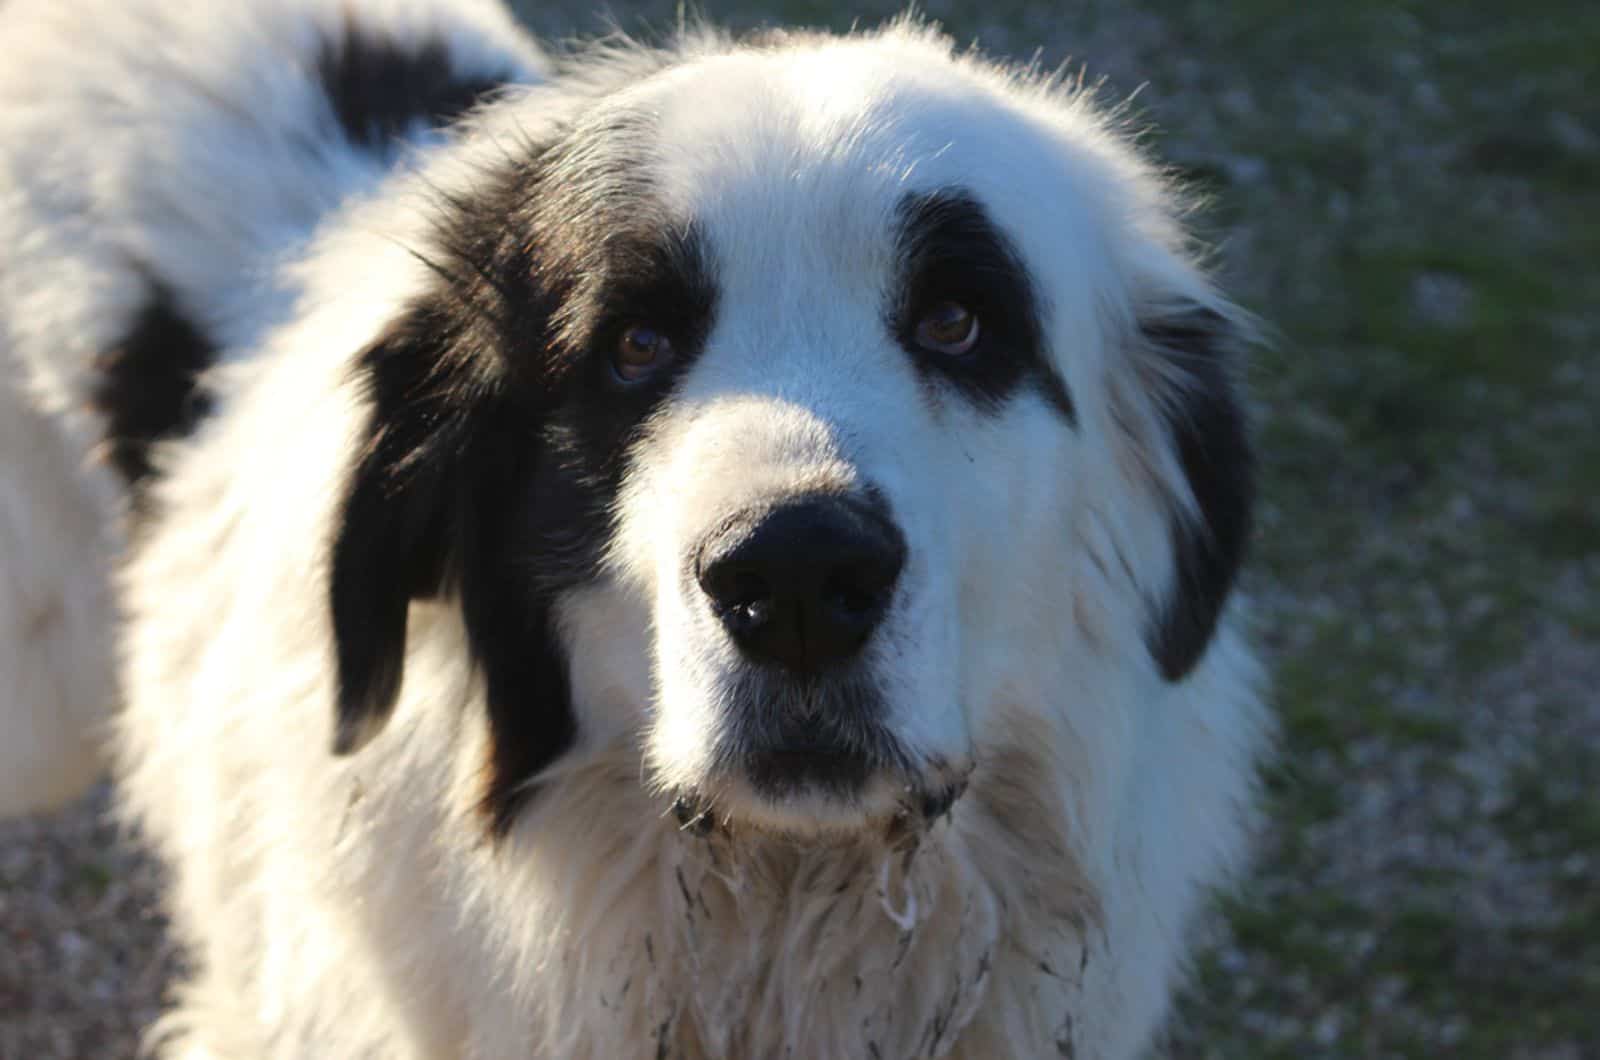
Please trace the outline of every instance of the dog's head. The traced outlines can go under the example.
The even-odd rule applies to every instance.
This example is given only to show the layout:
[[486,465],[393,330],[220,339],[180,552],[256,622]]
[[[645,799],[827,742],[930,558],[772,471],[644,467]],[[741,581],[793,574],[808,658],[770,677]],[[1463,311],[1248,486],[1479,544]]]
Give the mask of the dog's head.
[[918,30],[860,39],[803,39],[610,60],[615,86],[553,111],[550,93],[505,103],[526,136],[501,136],[467,188],[440,191],[435,236],[420,250],[438,279],[359,359],[371,413],[333,540],[331,592],[340,677],[337,749],[352,751],[383,723],[399,691],[410,601],[438,594],[458,601],[486,691],[492,749],[486,805],[503,828],[556,756],[628,738],[641,742],[647,781],[693,815],[794,832],[859,829],[905,809],[936,814],[961,790],[976,754],[1009,716],[1088,710],[1072,666],[1106,666],[1134,685],[1183,681],[1206,653],[1246,540],[1252,468],[1230,370],[1234,316],[1193,267],[1167,190],[1079,97],[959,58]]

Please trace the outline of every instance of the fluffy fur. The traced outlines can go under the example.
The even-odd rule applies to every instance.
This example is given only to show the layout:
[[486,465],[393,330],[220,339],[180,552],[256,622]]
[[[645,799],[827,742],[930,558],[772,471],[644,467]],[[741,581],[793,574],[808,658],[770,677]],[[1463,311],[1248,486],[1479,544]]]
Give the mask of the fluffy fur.
[[[196,965],[159,1037],[166,1055],[200,1057],[1132,1057],[1160,1025],[1196,910],[1242,855],[1264,718],[1232,584],[1247,534],[1252,466],[1234,377],[1241,322],[1194,264],[1172,191],[1080,92],[965,55],[912,21],[848,38],[772,35],[742,43],[696,31],[661,49],[611,43],[550,60],[494,6],[460,0],[310,0],[232,5],[201,17],[179,3],[14,0],[0,14],[11,55],[0,71],[0,352],[9,370],[0,499],[5,738],[38,766],[6,800],[22,807],[63,795],[108,692],[105,556],[121,551],[122,669],[114,742],[123,801],[174,871],[172,909]],[[800,502],[872,508],[904,543],[905,563],[859,656],[816,675],[749,660],[697,583],[706,542]],[[981,329],[970,355],[929,348],[922,322],[951,301],[974,310]],[[651,338],[658,355],[640,380],[618,375],[617,351]]]

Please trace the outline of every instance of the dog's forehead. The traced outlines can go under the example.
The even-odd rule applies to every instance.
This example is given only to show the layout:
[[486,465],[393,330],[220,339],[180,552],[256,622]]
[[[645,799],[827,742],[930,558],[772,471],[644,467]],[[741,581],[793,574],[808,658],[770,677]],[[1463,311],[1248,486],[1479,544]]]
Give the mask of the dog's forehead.
[[[942,42],[888,35],[725,54],[690,61],[640,86],[628,103],[648,115],[650,193],[670,215],[690,222],[707,237],[725,282],[758,279],[770,289],[795,290],[825,281],[834,289],[876,300],[895,279],[904,205],[915,196],[954,190],[978,202],[1029,263],[1057,271],[1046,282],[1088,293],[1093,281],[1075,262],[1110,260],[1107,220],[1139,213],[1121,200],[1138,187],[1140,174],[1127,170],[1123,153],[1104,150],[1105,133],[1066,101],[1040,93],[1020,94],[994,71],[951,56]],[[783,277],[805,278],[803,285],[774,286]]]

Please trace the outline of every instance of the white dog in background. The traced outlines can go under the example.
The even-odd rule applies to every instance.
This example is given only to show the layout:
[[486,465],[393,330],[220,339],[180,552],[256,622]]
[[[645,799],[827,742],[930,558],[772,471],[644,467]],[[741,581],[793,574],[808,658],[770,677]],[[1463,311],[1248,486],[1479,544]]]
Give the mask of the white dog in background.
[[5,804],[17,810],[64,798],[92,773],[95,709],[111,702],[109,568],[120,554],[116,748],[121,800],[174,872],[172,910],[195,967],[162,1031],[165,1055],[193,1057],[1133,1057],[1159,1028],[1196,909],[1242,854],[1265,720],[1231,588],[1248,533],[1253,468],[1234,377],[1241,322],[1195,266],[1174,193],[1079,92],[964,55],[915,22],[850,37],[771,34],[740,42],[698,30],[661,49],[614,42],[551,59],[488,0],[264,0],[200,9],[170,1],[11,0],[0,12],[0,360],[0,592]]

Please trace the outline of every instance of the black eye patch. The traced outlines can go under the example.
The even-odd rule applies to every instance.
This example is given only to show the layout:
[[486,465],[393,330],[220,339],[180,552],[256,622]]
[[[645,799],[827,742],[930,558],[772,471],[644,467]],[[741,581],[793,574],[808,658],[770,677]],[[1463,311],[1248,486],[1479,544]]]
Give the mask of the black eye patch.
[[[957,188],[905,195],[897,209],[897,240],[901,274],[887,313],[890,330],[928,381],[951,386],[981,410],[996,411],[1024,387],[1032,387],[1073,425],[1077,420],[1070,394],[1046,357],[1038,306],[1030,277],[1017,254],[970,192]],[[981,331],[973,350],[959,358],[931,356],[917,340],[918,322],[947,303],[959,305],[977,317]]]
[[[591,446],[591,460],[611,468],[637,427],[697,358],[711,329],[716,308],[717,284],[704,239],[692,225],[643,235],[616,238],[577,286],[565,310],[567,323],[560,341],[566,348],[565,355],[579,362],[568,404],[569,413],[582,424],[577,433]],[[614,353],[629,328],[644,327],[670,344],[673,354],[670,365],[639,384],[620,382],[614,370]]]

